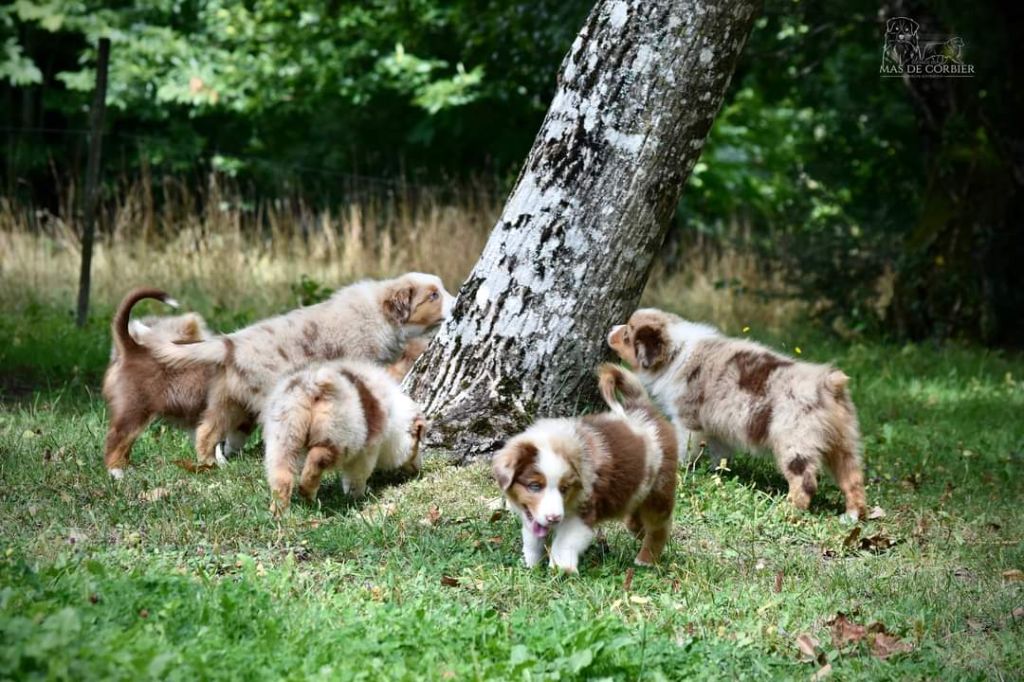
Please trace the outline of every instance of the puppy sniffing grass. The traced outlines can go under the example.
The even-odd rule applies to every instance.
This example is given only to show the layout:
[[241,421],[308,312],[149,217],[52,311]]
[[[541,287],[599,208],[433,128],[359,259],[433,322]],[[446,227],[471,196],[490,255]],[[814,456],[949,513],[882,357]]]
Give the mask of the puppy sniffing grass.
[[313,363],[342,359],[364,359],[383,363],[391,361],[400,351],[407,339],[440,322],[451,310],[453,299],[437,276],[419,273],[409,273],[396,279],[360,282],[337,291],[327,301],[268,319],[227,335],[191,345],[179,345],[148,336],[143,339],[158,360],[170,367],[210,367],[213,372],[209,393],[209,403],[196,432],[196,449],[200,465],[213,464],[216,443],[245,419],[247,413],[262,414],[269,395],[279,378],[291,371]]
[[624,324],[612,328],[607,344],[636,372],[662,408],[673,418],[684,454],[689,430],[693,443],[706,438],[712,447],[722,443],[735,447],[770,450],[789,485],[789,499],[798,509],[807,509],[817,489],[817,474],[823,463],[832,473],[846,498],[846,512],[854,521],[867,513],[857,415],[847,390],[848,376],[832,366],[800,362],[752,342],[727,338],[711,327],[693,323],[657,309],[640,309]]
[[426,423],[418,405],[402,392],[386,370],[365,362],[341,361],[303,369],[284,377],[273,391],[263,421],[263,432],[266,445],[265,464],[272,495],[271,510],[276,516],[288,508],[298,464],[305,454],[299,492],[310,501],[316,498],[322,476],[327,470],[337,469],[342,472],[344,491],[358,498],[364,494],[368,478],[375,469],[389,470],[408,467],[417,472],[421,465],[419,445]]
[[[509,441],[493,460],[493,473],[507,500],[521,516],[524,564],[533,568],[543,557],[547,535],[553,534],[549,565],[575,574],[580,556],[594,539],[596,524],[615,519],[625,519],[630,530],[644,541],[635,561],[641,566],[657,562],[669,537],[676,481],[677,445],[671,425],[657,412],[639,381],[628,371],[606,363],[598,371],[601,394],[612,411],[573,419],[544,419]],[[616,390],[624,396],[621,402],[616,396]]]
[[[210,336],[202,318],[194,313],[175,316],[145,318],[145,322],[129,321],[132,308],[143,299],[155,299],[175,308],[179,305],[166,292],[151,288],[137,288],[127,294],[118,307],[111,324],[112,345],[111,360],[103,379],[102,392],[108,408],[109,424],[104,450],[105,465],[112,476],[120,479],[129,463],[131,448],[140,434],[155,417],[159,416],[182,428],[195,429],[206,406],[207,389],[213,374],[212,368],[205,366],[170,367],[157,361],[146,347],[139,344],[135,337],[142,336],[179,344],[193,344]],[[246,419],[228,434],[228,450],[242,448],[247,436]]]

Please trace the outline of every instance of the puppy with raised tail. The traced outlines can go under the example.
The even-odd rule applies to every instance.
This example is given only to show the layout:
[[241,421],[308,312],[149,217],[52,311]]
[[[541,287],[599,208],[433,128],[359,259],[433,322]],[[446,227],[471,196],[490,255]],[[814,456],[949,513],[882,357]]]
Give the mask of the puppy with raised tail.
[[[176,344],[195,344],[211,336],[203,319],[196,313],[162,317],[150,317],[129,321],[133,306],[145,299],[158,300],[176,309],[179,304],[165,292],[154,288],[136,288],[127,294],[118,307],[111,324],[112,346],[110,363],[103,378],[102,391],[108,407],[109,425],[104,448],[105,464],[111,476],[120,479],[129,463],[132,446],[137,438],[154,418],[163,417],[173,424],[189,430],[195,429],[207,404],[207,391],[214,371],[207,366],[169,367],[157,361],[147,347],[140,345],[136,337],[146,337]],[[241,449],[253,424],[247,417],[227,434],[227,451]]]
[[259,322],[236,332],[194,344],[180,345],[144,336],[143,341],[160,362],[170,367],[206,366],[215,370],[209,391],[208,406],[196,431],[196,449],[200,464],[213,464],[216,444],[249,413],[261,415],[271,392],[281,377],[299,368],[316,363],[344,359],[358,359],[384,363],[392,361],[409,338],[420,334],[446,317],[451,310],[453,299],[437,276],[420,273],[409,273],[395,279],[360,282],[338,290],[326,301]]
[[684,456],[688,434],[690,442],[706,441],[710,448],[722,452],[725,446],[755,450],[770,449],[789,486],[789,499],[798,509],[807,509],[817,489],[817,475],[823,464],[831,471],[846,500],[846,514],[854,520],[864,516],[866,505],[857,414],[847,388],[849,377],[834,366],[800,362],[753,342],[727,338],[712,327],[691,322],[657,309],[636,310],[627,323],[612,328],[607,342],[623,361],[634,368],[658,404],[674,419]]
[[373,471],[406,468],[418,471],[421,465],[419,446],[426,424],[419,406],[402,391],[386,369],[365,362],[341,361],[312,366],[283,377],[272,393],[263,420],[266,472],[272,495],[271,510],[276,516],[288,508],[299,463],[306,457],[301,473],[300,492],[309,501],[315,500],[322,476],[327,470],[341,470],[344,491],[358,498],[364,494],[367,481]]
[[600,391],[611,411],[572,419],[543,419],[510,440],[492,461],[493,474],[510,505],[520,514],[522,522],[523,557],[528,568],[537,565],[543,557],[547,535],[552,535],[549,565],[570,573],[577,573],[579,558],[593,540],[596,524],[623,518],[632,532],[642,539],[642,548],[634,561],[639,565],[650,565],[659,559],[669,536],[676,483],[677,445],[672,427],[653,406],[640,382],[631,372],[606,363],[598,369]]

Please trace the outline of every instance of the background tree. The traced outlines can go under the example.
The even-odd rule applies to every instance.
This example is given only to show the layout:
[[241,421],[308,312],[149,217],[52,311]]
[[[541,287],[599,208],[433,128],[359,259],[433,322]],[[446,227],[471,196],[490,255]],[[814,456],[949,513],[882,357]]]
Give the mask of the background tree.
[[688,174],[698,158],[756,14],[757,4],[750,0],[715,2],[690,0],[656,3],[605,0],[596,4],[561,66],[556,94],[517,183],[479,261],[460,292],[456,308],[406,382],[432,421],[433,440],[465,455],[487,451],[535,417],[570,413],[581,399],[588,400],[595,363],[605,354],[604,340],[611,325],[623,321],[636,306]]

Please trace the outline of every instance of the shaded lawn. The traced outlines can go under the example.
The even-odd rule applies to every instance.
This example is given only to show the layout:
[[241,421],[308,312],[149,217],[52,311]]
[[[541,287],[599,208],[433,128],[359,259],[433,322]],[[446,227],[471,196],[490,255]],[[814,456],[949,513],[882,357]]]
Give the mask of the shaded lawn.
[[[801,341],[804,359],[836,359],[850,376],[865,436],[870,501],[886,514],[861,526],[858,538],[839,519],[841,495],[825,481],[810,513],[793,514],[786,505],[783,479],[766,460],[738,456],[723,471],[706,462],[681,475],[672,541],[662,567],[629,572],[637,543],[617,525],[586,555],[580,577],[566,578],[520,567],[518,523],[495,507],[497,491],[484,464],[460,468],[445,465],[445,453],[431,453],[425,473],[417,480],[376,479],[370,499],[355,504],[329,483],[317,508],[299,503],[278,523],[266,511],[269,502],[256,441],[224,471],[189,475],[171,462],[192,455],[185,435],[157,424],[136,444],[133,469],[121,484],[108,480],[100,458],[105,416],[95,383],[107,353],[105,324],[94,321],[84,334],[68,331],[62,315],[40,309],[31,315],[0,317],[0,365],[4,395],[0,424],[0,677],[312,679],[535,678],[807,678],[825,662],[839,679],[1015,678],[1024,670],[1024,606],[1024,585],[1012,571],[1024,569],[1021,467],[1024,460],[1024,360],[978,349]],[[826,622],[840,611],[859,624],[878,622],[913,650],[882,660],[872,656],[869,639],[836,647]],[[817,661],[802,662],[795,638],[805,632],[817,641]]]

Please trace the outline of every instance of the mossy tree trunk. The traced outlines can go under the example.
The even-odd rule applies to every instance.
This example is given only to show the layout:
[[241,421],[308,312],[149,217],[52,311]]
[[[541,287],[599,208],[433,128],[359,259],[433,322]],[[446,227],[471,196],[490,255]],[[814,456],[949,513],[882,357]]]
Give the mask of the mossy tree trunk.
[[428,442],[451,448],[463,459],[490,451],[536,417],[572,415],[594,395],[593,367],[605,354],[605,338],[610,325],[622,322],[636,306],[686,180],[699,155],[759,8],[759,0],[599,0],[560,66],[556,94],[516,184],[477,264],[460,291],[454,312],[405,382],[432,422]]

